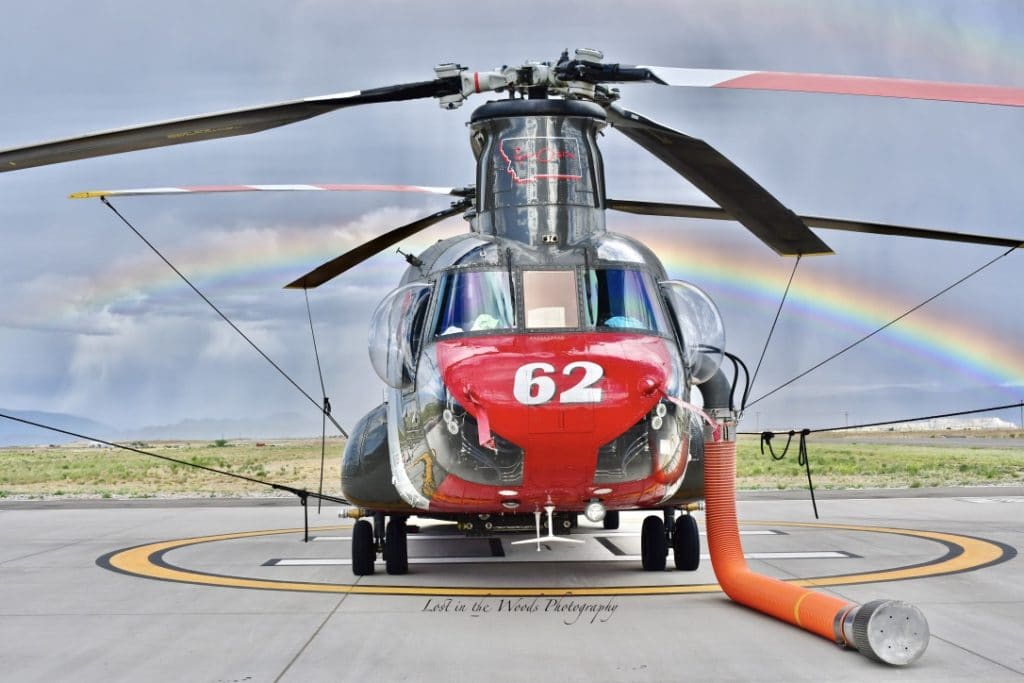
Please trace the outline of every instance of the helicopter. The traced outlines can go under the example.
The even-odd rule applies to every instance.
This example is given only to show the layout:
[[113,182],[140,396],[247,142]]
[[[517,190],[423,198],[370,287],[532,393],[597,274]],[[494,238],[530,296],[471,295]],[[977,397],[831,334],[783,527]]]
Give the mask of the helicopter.
[[[449,217],[463,214],[471,229],[412,256],[398,286],[377,306],[370,323],[369,354],[373,368],[386,386],[387,398],[353,427],[342,457],[341,494],[353,506],[352,569],[357,576],[372,574],[381,555],[388,574],[408,573],[408,519],[413,516],[453,521],[466,534],[534,531],[534,537],[517,543],[571,543],[579,515],[614,530],[622,510],[649,510],[641,530],[641,564],[645,571],[664,571],[669,553],[677,570],[692,571],[700,566],[700,536],[693,512],[710,493],[708,454],[734,441],[742,406],[735,406],[736,381],[727,379],[725,327],[714,300],[693,283],[670,279],[658,257],[639,240],[606,230],[605,211],[737,221],[780,256],[824,255],[833,250],[809,227],[1019,248],[1023,240],[796,214],[711,145],[622,107],[618,83],[830,93],[1024,106],[1024,89],[847,76],[636,66],[607,63],[599,50],[579,49],[553,60],[475,72],[455,63],[437,65],[433,80],[339,93],[128,128],[0,151],[0,172],[117,153],[254,133],[358,105],[432,98],[449,111],[482,92],[504,94],[475,108],[469,119],[469,142],[476,161],[475,183],[462,187],[339,185],[247,185],[100,190],[75,193],[74,198],[252,191],[333,191],[376,190],[441,194],[454,197],[450,207],[389,231],[310,271],[286,286],[295,290],[317,288],[373,255]],[[716,207],[613,199],[607,195],[598,138],[606,128],[617,129],[707,195]],[[856,641],[858,624],[895,609],[916,625],[924,618],[912,606],[835,607],[836,640]]]

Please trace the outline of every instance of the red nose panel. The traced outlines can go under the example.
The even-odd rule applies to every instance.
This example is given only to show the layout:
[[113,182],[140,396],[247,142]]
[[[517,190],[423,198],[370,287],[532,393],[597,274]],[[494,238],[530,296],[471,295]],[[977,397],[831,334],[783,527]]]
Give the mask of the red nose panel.
[[488,429],[524,448],[525,458],[521,500],[545,500],[548,496],[559,505],[578,505],[593,483],[598,448],[636,424],[660,398],[672,368],[665,340],[649,335],[614,333],[582,333],[567,335],[509,335],[465,338],[437,342],[437,358],[444,382],[454,399],[476,418],[482,434]]

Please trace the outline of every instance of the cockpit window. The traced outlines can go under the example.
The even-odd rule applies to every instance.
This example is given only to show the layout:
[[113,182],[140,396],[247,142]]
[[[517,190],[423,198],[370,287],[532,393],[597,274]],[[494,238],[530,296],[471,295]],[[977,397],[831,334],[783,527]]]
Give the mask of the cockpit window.
[[551,271],[523,271],[523,297],[526,327],[530,329],[549,328],[575,328],[579,326],[579,321],[576,270],[553,270]]
[[[516,296],[521,299],[523,326],[527,330],[596,328],[606,330],[641,331],[672,335],[661,307],[652,280],[644,271],[628,268],[600,268],[585,274],[575,268],[558,270],[520,270],[522,292]],[[514,330],[518,325],[509,271],[456,270],[446,273],[440,282],[435,334],[441,336],[477,332]]]
[[507,272],[502,271],[449,272],[444,278],[436,332],[439,336],[481,331],[510,329],[515,326],[515,315]]
[[642,271],[629,269],[600,269],[592,271],[589,275],[589,283],[590,291],[587,299],[590,322],[597,327],[611,328],[640,329],[658,332],[664,332],[668,330],[660,308],[652,295],[652,289]]

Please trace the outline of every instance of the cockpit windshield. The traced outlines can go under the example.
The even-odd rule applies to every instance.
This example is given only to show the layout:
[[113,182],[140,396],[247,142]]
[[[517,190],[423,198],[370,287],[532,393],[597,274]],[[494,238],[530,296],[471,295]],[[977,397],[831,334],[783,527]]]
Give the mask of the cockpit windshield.
[[515,312],[512,300],[508,275],[506,271],[475,271],[459,272],[449,272],[443,279],[436,332],[440,336],[470,332],[511,329],[516,325]]
[[588,285],[590,289],[587,298],[589,323],[599,328],[615,328],[638,329],[665,333],[668,329],[660,307],[654,299],[648,281],[642,271],[630,269],[599,269],[591,271]]
[[574,267],[562,269],[526,269],[519,271],[514,287],[524,320],[517,321],[517,306],[513,299],[512,275],[509,271],[453,270],[444,275],[440,282],[435,335],[442,336],[478,332],[514,330],[518,327],[527,331],[589,329],[651,332],[669,336],[673,334],[659,302],[659,295],[650,276],[641,270],[629,268],[598,268],[586,274]]

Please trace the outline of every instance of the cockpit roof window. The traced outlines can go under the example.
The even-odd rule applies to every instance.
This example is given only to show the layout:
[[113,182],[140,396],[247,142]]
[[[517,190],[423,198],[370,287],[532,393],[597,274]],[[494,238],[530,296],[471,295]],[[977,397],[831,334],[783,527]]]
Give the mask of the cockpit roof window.
[[567,270],[524,270],[522,274],[523,282],[523,300],[525,315],[525,321],[527,329],[574,328],[579,327],[578,289],[575,269]]

